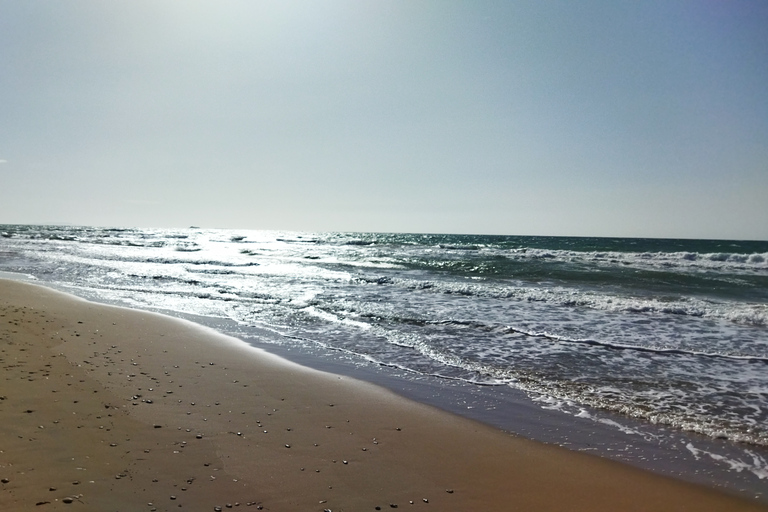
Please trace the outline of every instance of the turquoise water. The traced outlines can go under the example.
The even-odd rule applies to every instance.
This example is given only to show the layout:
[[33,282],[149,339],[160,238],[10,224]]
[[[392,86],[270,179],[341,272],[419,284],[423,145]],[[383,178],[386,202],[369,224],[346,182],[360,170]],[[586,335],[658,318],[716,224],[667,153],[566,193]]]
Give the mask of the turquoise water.
[[275,332],[274,344],[328,347],[350,357],[403,369],[412,374],[462,380],[479,385],[509,386],[522,389],[544,406],[579,413],[581,406],[608,410],[657,424],[752,445],[768,446],[768,242],[684,240],[353,233],[312,233],[187,229],[121,229],[0,225],[0,270],[25,273],[91,298],[142,308],[228,319],[240,325],[239,335],[247,337],[250,326]]

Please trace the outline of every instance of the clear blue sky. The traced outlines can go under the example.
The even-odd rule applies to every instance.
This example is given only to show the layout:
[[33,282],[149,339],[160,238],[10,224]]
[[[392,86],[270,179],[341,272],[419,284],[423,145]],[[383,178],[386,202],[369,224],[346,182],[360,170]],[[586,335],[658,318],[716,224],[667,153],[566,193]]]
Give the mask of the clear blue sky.
[[230,228],[768,239],[768,5],[767,1],[509,1],[330,0],[326,1],[0,1],[0,223],[70,223],[91,225]]

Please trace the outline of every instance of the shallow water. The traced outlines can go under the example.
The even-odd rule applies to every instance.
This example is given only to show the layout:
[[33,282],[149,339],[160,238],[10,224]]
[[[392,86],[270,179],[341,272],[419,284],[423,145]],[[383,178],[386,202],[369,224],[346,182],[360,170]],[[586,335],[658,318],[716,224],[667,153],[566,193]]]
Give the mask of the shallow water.
[[[311,233],[185,229],[179,230],[22,226],[0,226],[0,270],[24,273],[50,283],[67,286],[74,293],[106,302],[230,321],[242,337],[253,327],[271,332],[269,342],[282,347],[323,347],[357,361],[368,361],[402,370],[404,379],[430,376],[485,386],[505,386],[524,391],[541,406],[582,418],[591,409],[611,411],[625,417],[739,443],[743,446],[768,446],[768,242],[430,235]],[[768,480],[765,461],[744,452],[743,469]]]

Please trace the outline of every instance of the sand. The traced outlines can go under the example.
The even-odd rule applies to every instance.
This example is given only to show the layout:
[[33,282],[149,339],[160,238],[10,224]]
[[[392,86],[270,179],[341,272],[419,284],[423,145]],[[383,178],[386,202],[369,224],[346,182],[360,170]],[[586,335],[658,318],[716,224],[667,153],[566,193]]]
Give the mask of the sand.
[[662,477],[604,459],[516,437],[497,429],[407,400],[371,384],[298,366],[192,323],[155,314],[95,304],[39,286],[0,279],[0,510],[112,510],[116,511],[195,510],[354,511],[402,509],[417,511],[617,511],[705,511],[768,510],[765,506],[717,491]]

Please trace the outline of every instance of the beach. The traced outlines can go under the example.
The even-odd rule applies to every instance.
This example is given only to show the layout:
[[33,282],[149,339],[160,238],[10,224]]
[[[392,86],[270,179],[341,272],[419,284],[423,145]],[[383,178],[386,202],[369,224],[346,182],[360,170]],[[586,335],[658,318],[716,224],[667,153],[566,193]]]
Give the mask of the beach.
[[0,480],[0,506],[5,510],[209,510],[247,507],[256,510],[384,510],[394,508],[445,510],[767,510],[764,506],[718,491],[655,475],[612,461],[516,437],[482,424],[404,399],[371,384],[298,366],[196,324],[155,314],[93,303],[35,285],[4,280],[0,282],[0,334],[3,381],[0,391]]

